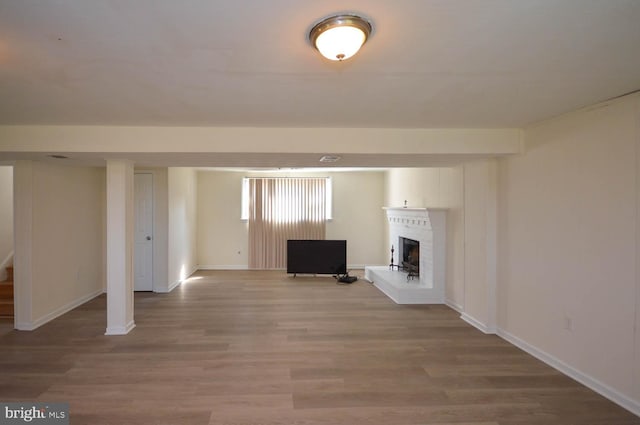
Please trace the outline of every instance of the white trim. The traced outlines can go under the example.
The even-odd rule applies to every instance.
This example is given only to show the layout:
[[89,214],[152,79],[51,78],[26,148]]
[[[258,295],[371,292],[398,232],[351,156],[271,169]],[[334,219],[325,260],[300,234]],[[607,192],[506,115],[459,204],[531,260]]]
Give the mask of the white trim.
[[[183,281],[184,280],[178,280],[170,284],[166,293],[168,293],[170,292],[180,285]],[[164,292],[158,291],[155,292],[158,293],[162,293]]]
[[460,317],[463,320],[476,328],[482,332],[486,334],[496,334],[496,329],[488,326],[481,322],[475,318],[463,312]]
[[197,266],[196,271],[199,270],[249,270],[248,265],[201,265]]
[[32,331],[81,305],[103,294],[103,290],[101,289],[73,301],[51,312],[32,322],[16,322],[15,326],[17,330]]
[[461,314],[463,314],[463,312],[464,308],[459,304],[454,302],[454,301],[447,299],[445,299],[444,303],[449,307]]
[[105,334],[106,335],[110,336],[117,335],[125,335],[129,333],[136,326],[133,320],[129,322],[125,326],[121,326],[107,327]]
[[519,338],[499,328],[496,331],[497,335],[531,355],[577,381],[636,415],[640,416],[640,402],[632,399],[594,378],[574,368],[566,363],[547,353],[531,345]]
[[164,292],[160,291],[155,291],[153,292],[160,293],[168,293],[170,292],[180,285],[185,281],[189,279],[190,276],[201,268],[200,266],[194,266],[184,279],[178,280],[170,284],[168,288],[168,291]]

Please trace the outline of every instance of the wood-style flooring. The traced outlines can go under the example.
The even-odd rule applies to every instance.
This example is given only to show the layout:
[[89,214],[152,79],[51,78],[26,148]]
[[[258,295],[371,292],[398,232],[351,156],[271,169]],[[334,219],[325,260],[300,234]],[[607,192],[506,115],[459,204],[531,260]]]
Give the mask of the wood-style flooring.
[[10,331],[10,321],[0,323],[0,401],[70,402],[71,424],[238,425],[330,425],[417,425],[421,424],[494,425],[639,425],[639,418],[497,337],[484,334],[459,319],[459,314],[445,306],[398,306],[363,279],[351,285],[336,285],[332,277],[288,276],[283,272],[201,272],[169,294],[136,293],[135,299],[135,329],[127,336],[106,336],[106,296],[99,297],[32,332]]

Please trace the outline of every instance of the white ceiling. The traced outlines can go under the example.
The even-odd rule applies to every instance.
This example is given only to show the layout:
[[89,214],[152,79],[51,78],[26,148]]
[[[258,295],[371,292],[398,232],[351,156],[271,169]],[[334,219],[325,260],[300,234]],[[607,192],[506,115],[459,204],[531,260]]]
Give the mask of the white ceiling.
[[[640,89],[640,0],[322,0],[81,0],[0,0],[0,124],[90,124],[119,125],[298,127],[479,128],[519,127]],[[328,62],[313,50],[305,37],[314,22],[337,12],[357,12],[373,21],[374,33],[359,55],[343,63]]]

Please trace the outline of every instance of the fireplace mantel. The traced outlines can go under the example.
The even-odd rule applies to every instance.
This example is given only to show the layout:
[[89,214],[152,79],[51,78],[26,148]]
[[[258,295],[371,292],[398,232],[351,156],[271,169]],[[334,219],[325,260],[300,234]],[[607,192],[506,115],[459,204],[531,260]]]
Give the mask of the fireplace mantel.
[[[419,241],[420,245],[420,277],[413,279],[407,279],[407,273],[385,266],[374,266],[365,268],[365,277],[398,304],[419,304],[444,303],[445,271],[446,241],[446,209],[438,208],[392,207],[384,207],[389,225],[389,241],[395,248],[399,248],[399,238],[403,237]],[[394,254],[394,264],[398,264],[400,254],[397,250]]]
[[415,207],[383,207],[383,210],[387,211],[391,210],[392,211],[403,211],[411,213],[416,213],[432,211],[446,211],[446,209],[444,208],[437,208]]
[[426,216],[427,218],[430,216],[430,212],[441,212],[446,213],[447,209],[445,208],[436,208],[414,207],[385,207],[381,208],[386,212],[387,217],[395,216],[418,217],[422,217]]

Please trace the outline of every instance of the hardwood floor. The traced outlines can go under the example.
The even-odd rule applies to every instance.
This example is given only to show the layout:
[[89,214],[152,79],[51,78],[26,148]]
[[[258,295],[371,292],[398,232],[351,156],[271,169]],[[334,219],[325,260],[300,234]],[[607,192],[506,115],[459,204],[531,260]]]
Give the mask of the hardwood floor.
[[484,335],[458,318],[459,314],[445,306],[398,306],[362,279],[351,285],[337,286],[331,277],[288,277],[282,272],[208,272],[201,272],[169,294],[135,293],[135,329],[127,336],[104,336],[106,321],[104,295],[31,332],[8,331],[9,321],[0,323],[0,401],[57,401],[70,403],[71,424],[237,425],[316,424],[416,425],[420,424],[495,425],[639,425],[640,419],[494,335]]

